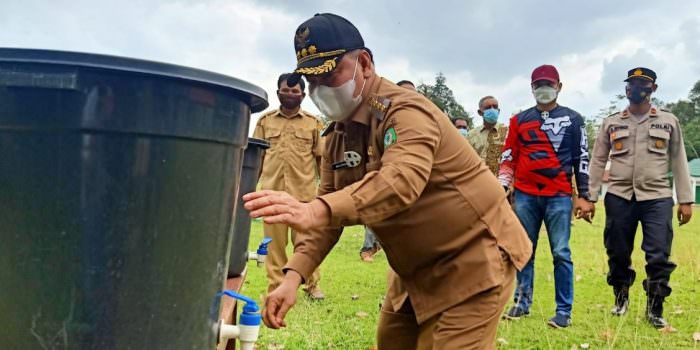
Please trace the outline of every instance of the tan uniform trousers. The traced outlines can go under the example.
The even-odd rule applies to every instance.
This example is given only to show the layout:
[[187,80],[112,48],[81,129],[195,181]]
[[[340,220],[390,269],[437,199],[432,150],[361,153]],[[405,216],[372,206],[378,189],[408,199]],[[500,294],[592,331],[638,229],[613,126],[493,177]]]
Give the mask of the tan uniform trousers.
[[[265,237],[269,237],[273,239],[268,246],[268,255],[265,261],[268,279],[268,293],[277,288],[282,282],[284,275],[282,269],[287,263],[287,257],[286,248],[288,244],[289,232],[291,229],[291,234],[292,244],[296,239],[296,231],[285,225],[276,224],[272,225],[267,224],[263,224],[263,228]],[[318,285],[320,278],[319,269],[315,269],[311,277],[306,283],[304,290],[309,291],[313,291]]]
[[378,342],[378,350],[407,350],[411,349],[422,350],[481,349],[496,349],[495,341],[498,323],[505,306],[512,295],[513,291],[516,269],[507,259],[505,262],[504,283],[474,296],[429,319],[422,324],[418,324],[409,298],[399,310],[394,310],[390,302],[390,298],[386,298],[382,308],[377,332]]

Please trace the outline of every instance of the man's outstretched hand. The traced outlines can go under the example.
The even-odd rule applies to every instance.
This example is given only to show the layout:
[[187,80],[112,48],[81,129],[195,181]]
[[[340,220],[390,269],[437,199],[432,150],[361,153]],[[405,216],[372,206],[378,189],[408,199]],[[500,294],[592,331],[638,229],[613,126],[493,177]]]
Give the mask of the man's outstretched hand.
[[290,226],[297,231],[307,231],[313,228],[318,228],[326,226],[330,223],[330,210],[322,201],[317,199],[307,203],[299,201],[287,193],[282,191],[265,190],[249,193],[243,196],[244,206],[250,212],[250,216],[254,218],[258,218],[262,217],[265,223],[270,224],[285,224]]

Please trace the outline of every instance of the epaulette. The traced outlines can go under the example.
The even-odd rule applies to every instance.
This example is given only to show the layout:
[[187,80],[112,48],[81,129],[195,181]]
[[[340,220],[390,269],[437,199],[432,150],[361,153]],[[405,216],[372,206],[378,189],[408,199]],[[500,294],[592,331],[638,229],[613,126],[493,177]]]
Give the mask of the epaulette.
[[383,120],[389,107],[391,103],[391,100],[387,98],[376,96],[371,96],[368,101],[372,115],[380,121]]
[[323,131],[321,134],[321,136],[325,137],[326,136],[332,132],[335,128],[335,126],[336,122],[331,122]]
[[259,120],[262,120],[264,118],[274,114],[280,111],[278,110],[280,109],[273,109],[269,111],[264,113],[260,116]]
[[311,113],[300,109],[300,114],[303,116],[315,119],[316,120],[320,120],[320,118],[312,114]]
[[[622,113],[622,117],[627,117],[629,116],[629,112],[626,108]],[[618,112],[614,114],[613,115],[620,113]]]

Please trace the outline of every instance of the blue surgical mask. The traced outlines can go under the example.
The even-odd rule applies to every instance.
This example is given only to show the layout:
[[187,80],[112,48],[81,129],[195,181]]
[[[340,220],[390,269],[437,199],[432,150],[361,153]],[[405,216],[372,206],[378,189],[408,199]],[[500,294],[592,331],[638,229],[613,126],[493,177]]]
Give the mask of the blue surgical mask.
[[483,118],[486,123],[492,124],[496,124],[498,120],[499,114],[499,110],[494,108],[490,108],[484,111],[483,112]]
[[465,128],[462,128],[458,129],[459,132],[462,136],[466,137],[468,134],[468,130]]

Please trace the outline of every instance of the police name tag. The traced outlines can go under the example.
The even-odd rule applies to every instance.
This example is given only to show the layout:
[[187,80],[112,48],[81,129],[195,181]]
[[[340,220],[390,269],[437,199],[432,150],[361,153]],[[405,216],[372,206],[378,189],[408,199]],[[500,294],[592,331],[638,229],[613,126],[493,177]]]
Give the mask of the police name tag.
[[346,168],[353,168],[359,166],[361,162],[362,158],[358,152],[352,151],[344,151],[344,157],[343,161],[337,162],[332,165],[332,169],[335,170]]

